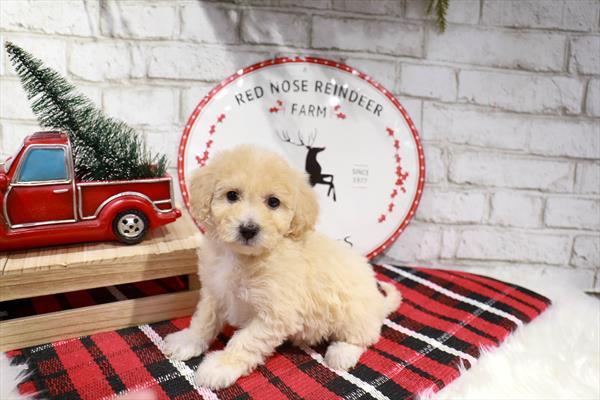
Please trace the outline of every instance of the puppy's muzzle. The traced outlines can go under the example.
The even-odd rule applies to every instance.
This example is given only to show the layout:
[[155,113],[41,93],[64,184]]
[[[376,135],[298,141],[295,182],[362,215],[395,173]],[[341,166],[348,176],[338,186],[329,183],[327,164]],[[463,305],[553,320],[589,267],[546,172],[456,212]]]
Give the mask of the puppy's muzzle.
[[246,240],[246,242],[257,236],[260,230],[260,227],[256,224],[252,222],[248,222],[250,223],[246,223],[239,226],[239,232],[240,236]]

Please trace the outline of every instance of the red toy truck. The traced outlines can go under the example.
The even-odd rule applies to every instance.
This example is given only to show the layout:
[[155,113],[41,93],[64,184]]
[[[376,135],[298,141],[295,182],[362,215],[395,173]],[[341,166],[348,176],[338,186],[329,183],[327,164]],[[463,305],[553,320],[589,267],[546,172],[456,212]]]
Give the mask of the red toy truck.
[[38,132],[26,138],[22,147],[16,156],[0,166],[0,251],[85,241],[118,240],[127,244],[134,244],[142,241],[148,229],[169,223],[181,216],[181,211],[174,206],[171,176],[158,178],[123,181],[101,181],[77,182],[74,176],[71,146],[66,134],[58,132]]

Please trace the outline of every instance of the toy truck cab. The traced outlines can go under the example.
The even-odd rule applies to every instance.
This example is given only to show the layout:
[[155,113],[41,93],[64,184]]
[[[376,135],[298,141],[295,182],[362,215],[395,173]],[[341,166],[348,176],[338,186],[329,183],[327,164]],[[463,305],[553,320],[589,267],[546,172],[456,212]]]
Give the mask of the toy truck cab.
[[142,241],[147,230],[173,221],[182,214],[174,205],[171,177],[125,181],[104,181],[78,182],[75,177],[70,142],[63,132],[39,132],[26,138],[21,149],[14,158],[5,163],[4,168],[0,167],[0,250],[6,250],[75,242],[117,239],[130,245]]

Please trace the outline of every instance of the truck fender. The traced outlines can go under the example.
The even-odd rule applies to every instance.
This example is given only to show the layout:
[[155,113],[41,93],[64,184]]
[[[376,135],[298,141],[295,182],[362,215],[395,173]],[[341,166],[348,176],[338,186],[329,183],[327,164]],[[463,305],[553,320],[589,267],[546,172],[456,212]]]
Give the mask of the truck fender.
[[135,209],[144,213],[147,217],[150,223],[150,227],[156,226],[156,212],[152,204],[147,200],[141,197],[133,195],[127,195],[116,199],[115,199],[103,207],[102,211],[100,212],[99,219],[110,225],[118,213],[130,209]]

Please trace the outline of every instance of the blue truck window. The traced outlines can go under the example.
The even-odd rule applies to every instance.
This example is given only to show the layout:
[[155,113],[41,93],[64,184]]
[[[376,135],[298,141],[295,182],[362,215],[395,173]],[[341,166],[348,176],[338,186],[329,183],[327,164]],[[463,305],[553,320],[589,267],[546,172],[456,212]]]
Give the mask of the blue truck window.
[[65,151],[61,148],[33,148],[27,153],[26,158],[22,163],[18,182],[58,181],[63,181],[68,179],[67,170],[65,160]]

